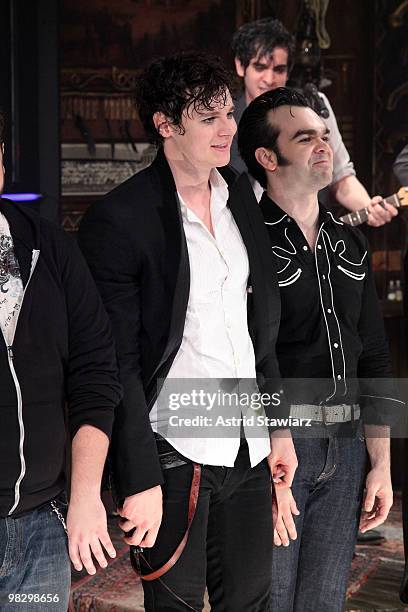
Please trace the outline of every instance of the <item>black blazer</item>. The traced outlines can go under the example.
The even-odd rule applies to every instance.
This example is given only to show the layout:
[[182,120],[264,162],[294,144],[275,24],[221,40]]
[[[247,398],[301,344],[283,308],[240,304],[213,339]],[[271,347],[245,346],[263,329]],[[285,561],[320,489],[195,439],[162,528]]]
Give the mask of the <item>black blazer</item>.
[[[147,489],[163,482],[155,441],[149,419],[149,412],[157,397],[157,378],[165,378],[181,344],[189,295],[189,265],[187,248],[175,183],[164,153],[160,150],[154,162],[146,169],[135,175],[92,206],[83,219],[79,234],[79,242],[100,290],[106,308],[112,322],[118,357],[121,379],[124,389],[124,399],[117,410],[112,439],[111,453],[116,491],[121,498]],[[273,259],[270,255],[269,239],[248,178],[244,175],[237,179],[235,173],[227,167],[220,170],[229,185],[229,205],[248,252],[252,290],[248,295],[248,324],[255,351],[258,383],[265,392],[276,392],[279,381],[279,370],[275,354],[275,344],[280,318],[280,299]]]

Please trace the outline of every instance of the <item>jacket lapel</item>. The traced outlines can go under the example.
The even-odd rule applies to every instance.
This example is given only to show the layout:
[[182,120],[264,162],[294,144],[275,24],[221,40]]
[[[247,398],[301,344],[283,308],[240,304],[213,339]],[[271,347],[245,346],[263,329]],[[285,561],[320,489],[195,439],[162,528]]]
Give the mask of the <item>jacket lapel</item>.
[[166,374],[165,369],[170,367],[172,360],[181,344],[190,289],[190,272],[187,246],[182,221],[176,186],[169,166],[163,151],[159,149],[157,156],[151,167],[153,184],[158,191],[156,202],[156,208],[160,217],[166,243],[163,277],[167,292],[171,297],[171,311],[169,332],[167,343],[160,360],[150,378],[148,388],[152,382],[156,388],[156,379],[158,375],[163,379]]
[[266,341],[269,336],[268,330],[275,329],[277,321],[280,317],[280,303],[278,285],[268,236],[261,213],[250,182],[246,174],[242,174],[230,188],[229,207],[242,236],[248,255],[250,270],[250,280],[252,299],[248,301],[248,305],[252,304],[252,310],[249,306],[248,315],[249,328],[256,350],[261,341]]

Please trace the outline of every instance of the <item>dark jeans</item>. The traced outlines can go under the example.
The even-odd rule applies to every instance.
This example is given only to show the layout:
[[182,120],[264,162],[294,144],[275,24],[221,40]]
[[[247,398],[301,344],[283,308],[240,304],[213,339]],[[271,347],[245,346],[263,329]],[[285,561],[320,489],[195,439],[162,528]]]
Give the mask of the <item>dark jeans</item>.
[[[269,612],[272,558],[272,520],[270,474],[266,459],[254,468],[250,468],[247,443],[243,441],[234,468],[203,466],[198,505],[185,550],[176,564],[162,579],[165,584],[197,611],[202,611],[206,583],[208,589],[212,612]],[[188,500],[192,474],[192,464],[188,464],[164,470],[164,513],[162,523],[155,546],[151,549],[145,549],[146,556],[153,569],[159,568],[170,558],[185,532],[187,521]],[[143,582],[146,612],[185,611],[189,609],[171,594],[157,581]]]
[[[60,520],[52,509],[49,503],[18,518],[0,518],[0,611],[5,612],[17,611],[32,612],[67,612],[71,574],[66,535]],[[57,502],[60,511],[64,513],[61,502]]]
[[301,514],[295,520],[298,536],[296,541],[291,541],[289,547],[273,547],[272,612],[343,612],[347,581],[357,535],[365,477],[366,449],[364,440],[359,432],[352,437],[298,438],[294,439],[299,465],[291,488]]

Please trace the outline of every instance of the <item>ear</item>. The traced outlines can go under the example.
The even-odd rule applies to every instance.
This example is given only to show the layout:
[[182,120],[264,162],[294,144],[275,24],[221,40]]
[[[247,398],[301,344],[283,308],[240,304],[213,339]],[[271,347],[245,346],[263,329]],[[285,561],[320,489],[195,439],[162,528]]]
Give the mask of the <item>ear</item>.
[[243,65],[240,60],[236,57],[234,59],[235,64],[236,72],[238,76],[243,78],[245,75],[245,69]]
[[258,147],[255,152],[255,157],[258,163],[266,170],[270,172],[274,172],[277,167],[277,157],[274,151],[267,149],[263,147]]
[[155,127],[158,132],[162,138],[169,138],[172,134],[171,125],[168,118],[161,111],[154,114],[152,119]]

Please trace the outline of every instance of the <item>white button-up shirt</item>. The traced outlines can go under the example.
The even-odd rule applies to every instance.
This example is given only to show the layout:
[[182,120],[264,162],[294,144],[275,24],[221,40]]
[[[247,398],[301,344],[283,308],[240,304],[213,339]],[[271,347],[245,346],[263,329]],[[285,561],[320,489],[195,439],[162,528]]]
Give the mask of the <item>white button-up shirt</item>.
[[[227,204],[228,196],[228,186],[217,170],[213,170],[210,177],[211,190],[210,207],[214,237],[199,218],[187,206],[179,195],[184,230],[187,244],[190,267],[190,291],[182,342],[166,379],[166,384],[172,385],[170,379],[256,379],[255,355],[247,324],[247,287],[249,272],[248,256],[242,238]],[[171,432],[165,436],[169,443],[187,458],[203,464],[233,466],[240,446],[240,427],[237,426],[232,437],[210,437],[212,429],[208,429],[208,437],[172,437]],[[247,437],[251,466],[256,465],[270,453],[270,442],[267,427],[257,428],[256,437]],[[160,396],[151,413],[152,428],[163,435],[164,420],[168,421],[169,413],[165,410],[161,410]],[[234,417],[241,418],[241,411],[238,405]],[[262,408],[257,414],[265,414]],[[192,436],[195,430],[191,428]]]

